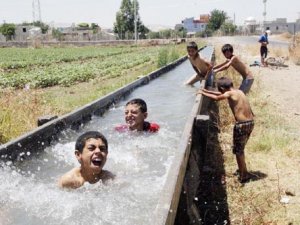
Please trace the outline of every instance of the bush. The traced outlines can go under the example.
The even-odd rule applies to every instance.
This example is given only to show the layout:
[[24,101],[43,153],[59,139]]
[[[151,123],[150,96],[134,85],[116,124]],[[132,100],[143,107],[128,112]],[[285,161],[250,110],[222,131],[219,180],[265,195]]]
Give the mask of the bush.
[[164,48],[160,50],[158,55],[158,59],[157,66],[159,68],[164,66],[167,65],[168,61],[168,49],[166,48]]

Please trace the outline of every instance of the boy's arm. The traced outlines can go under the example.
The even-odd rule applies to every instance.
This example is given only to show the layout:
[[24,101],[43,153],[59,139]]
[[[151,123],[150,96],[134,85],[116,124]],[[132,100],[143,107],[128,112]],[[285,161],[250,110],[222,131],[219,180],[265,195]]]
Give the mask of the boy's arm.
[[197,93],[197,94],[201,94],[208,97],[213,99],[217,101],[226,99],[230,97],[229,93],[227,92],[226,92],[223,94],[218,95],[213,93],[209,93],[205,91],[201,90],[198,92]]
[[228,69],[231,65],[234,60],[235,60],[236,56],[234,56],[229,60],[227,61],[222,64],[217,68],[215,69],[214,67],[214,72],[217,73],[224,70]]
[[229,60],[226,60],[226,61],[220,64],[213,67],[214,70],[219,68],[223,66],[227,63],[228,63]]
[[218,91],[213,91],[205,89],[201,89],[201,91],[208,93],[210,93],[216,95],[221,95],[222,93]]

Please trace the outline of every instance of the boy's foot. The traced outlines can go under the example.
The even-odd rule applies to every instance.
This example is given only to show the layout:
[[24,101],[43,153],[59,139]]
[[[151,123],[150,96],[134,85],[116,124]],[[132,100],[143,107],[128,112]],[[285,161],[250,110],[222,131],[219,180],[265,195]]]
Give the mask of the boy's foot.
[[239,182],[242,184],[244,184],[250,182],[252,178],[251,176],[248,176],[244,178],[238,178]]
[[232,174],[235,176],[239,176],[239,174],[240,174],[238,169]]
[[258,179],[258,176],[254,174],[248,172],[242,179],[239,175],[238,181],[239,180],[240,183],[245,184],[243,183],[248,183],[249,181],[253,181]]

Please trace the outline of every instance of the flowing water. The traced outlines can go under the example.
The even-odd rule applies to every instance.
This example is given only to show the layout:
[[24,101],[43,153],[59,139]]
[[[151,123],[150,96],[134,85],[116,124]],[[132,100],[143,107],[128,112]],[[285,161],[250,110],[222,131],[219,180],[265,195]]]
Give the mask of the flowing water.
[[[188,60],[173,70],[152,81],[147,85],[137,89],[123,100],[112,107],[101,117],[93,117],[91,121],[83,126],[78,131],[67,130],[62,133],[58,141],[30,160],[18,163],[6,162],[0,162],[0,224],[29,225],[56,224],[87,224],[91,225],[112,224],[130,225],[135,224],[152,224],[151,219],[159,198],[171,164],[177,149],[186,120],[194,103],[196,87],[187,87],[182,84],[193,74],[193,70]],[[96,184],[87,184],[76,190],[62,190],[57,187],[57,181],[60,176],[72,168],[79,166],[74,155],[75,140],[79,135],[88,130],[96,130],[102,132],[108,140],[108,148],[109,152],[107,162],[104,168],[110,171],[116,175],[116,179],[104,185],[100,182]],[[113,128],[119,124],[124,124],[124,106],[131,98],[143,98],[148,104],[148,121],[158,123],[161,128],[159,132],[154,134],[138,133],[117,133]],[[30,151],[23,154],[31,155]]]

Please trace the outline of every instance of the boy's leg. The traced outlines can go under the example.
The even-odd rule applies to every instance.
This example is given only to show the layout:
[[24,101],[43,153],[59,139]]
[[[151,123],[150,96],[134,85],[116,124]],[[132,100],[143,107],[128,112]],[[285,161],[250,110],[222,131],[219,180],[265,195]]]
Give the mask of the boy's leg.
[[249,177],[246,164],[245,159],[245,155],[243,154],[239,155],[236,155],[237,164],[238,164],[239,173],[240,177],[239,176],[240,181],[244,181],[245,180]]
[[239,88],[239,90],[243,91],[245,95],[246,94],[249,92],[252,85],[254,81],[254,79],[243,79],[243,80]]
[[246,164],[245,159],[244,149],[250,135],[254,127],[254,121],[249,121],[247,122],[236,122],[236,123],[233,130],[233,152],[236,156],[236,158],[239,170],[240,178],[239,176],[239,180],[242,184],[243,183],[248,181],[250,177],[247,168]]
[[198,81],[200,81],[201,80],[199,76],[197,75],[199,74],[195,74],[184,83],[187,85],[192,85]]
[[208,75],[206,82],[206,87],[213,87],[214,77],[214,73],[215,72],[211,71],[210,72]]

